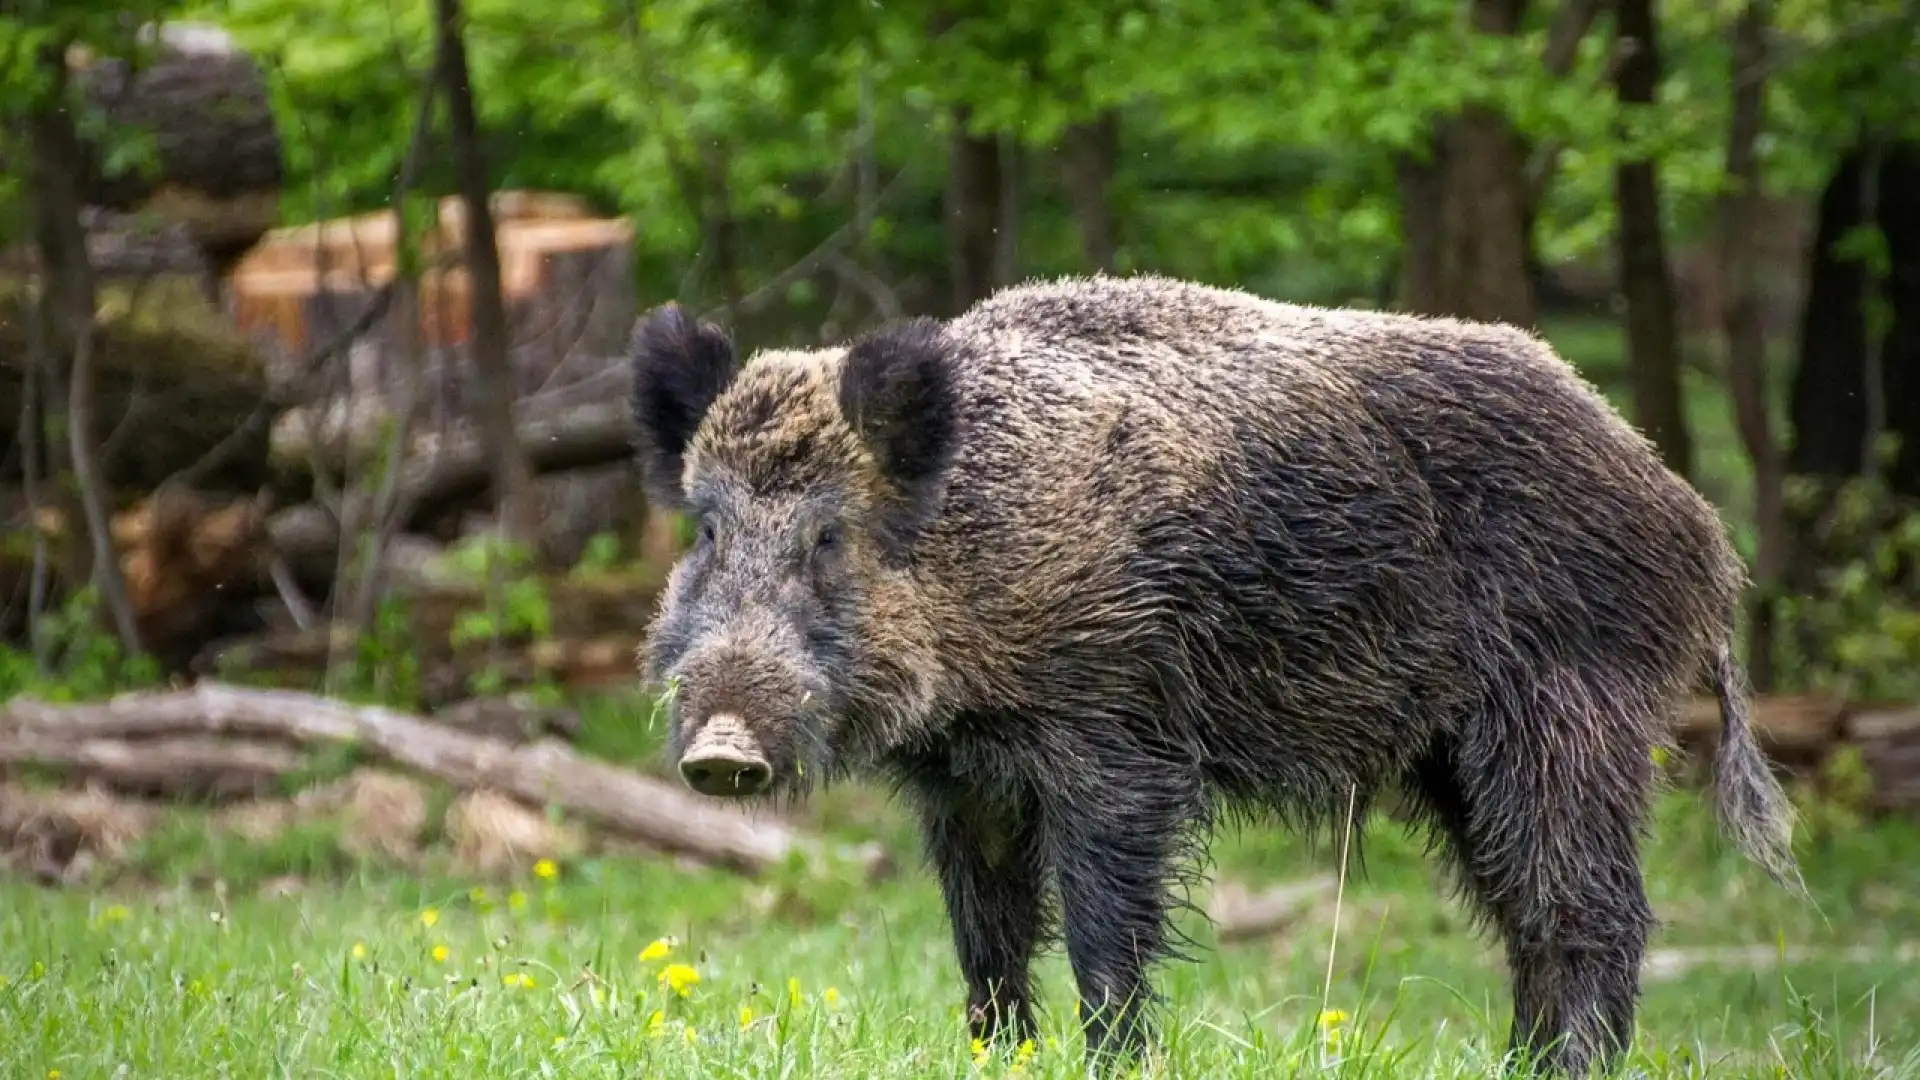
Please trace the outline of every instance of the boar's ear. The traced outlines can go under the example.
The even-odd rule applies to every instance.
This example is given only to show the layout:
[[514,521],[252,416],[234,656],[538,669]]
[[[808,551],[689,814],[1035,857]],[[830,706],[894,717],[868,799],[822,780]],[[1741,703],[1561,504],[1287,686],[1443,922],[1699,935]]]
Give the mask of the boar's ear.
[[956,400],[951,377],[952,344],[941,322],[928,318],[918,318],[874,332],[852,345],[844,359],[838,399],[844,416],[871,452],[884,478],[896,493],[895,505],[887,508],[882,530],[895,540],[906,544],[933,509],[939,482],[953,451],[958,424]]
[[684,504],[681,479],[683,454],[711,403],[722,393],[738,371],[735,349],[726,332],[708,322],[695,322],[677,303],[668,302],[636,321],[631,340],[632,410],[637,430],[637,448],[650,496],[672,507]]

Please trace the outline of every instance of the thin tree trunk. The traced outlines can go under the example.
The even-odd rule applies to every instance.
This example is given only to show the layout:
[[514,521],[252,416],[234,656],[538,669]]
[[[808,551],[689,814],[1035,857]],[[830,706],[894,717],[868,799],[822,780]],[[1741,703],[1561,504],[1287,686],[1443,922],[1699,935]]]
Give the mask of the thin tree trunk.
[[465,253],[470,282],[472,331],[470,336],[479,425],[489,449],[499,525],[504,536],[521,541],[530,540],[538,526],[533,514],[531,473],[515,438],[513,383],[509,352],[509,338],[495,228],[464,41],[464,20],[460,0],[436,0],[438,19],[438,68],[444,80],[449,112],[451,149],[460,193],[466,209]]
[[[1635,422],[1654,442],[1670,469],[1683,476],[1692,474],[1692,445],[1685,418],[1675,291],[1663,234],[1657,166],[1651,157],[1622,158],[1615,170],[1619,287],[1625,300],[1628,358]],[[1617,71],[1617,95],[1622,105],[1647,106],[1654,104],[1661,75],[1652,0],[1616,0],[1616,52],[1623,57]]]
[[1721,314],[1736,426],[1754,469],[1757,543],[1754,577],[1756,585],[1748,664],[1756,690],[1769,689],[1774,675],[1775,597],[1788,557],[1781,453],[1772,431],[1765,365],[1765,337],[1754,239],[1764,226],[1761,169],[1755,146],[1764,124],[1768,27],[1772,0],[1748,0],[1731,34],[1733,101],[1726,162],[1729,189],[1719,201],[1719,273],[1726,291]]
[[1002,164],[999,141],[995,136],[974,137],[965,129],[972,111],[963,105],[955,110],[954,130],[950,138],[947,202],[947,221],[953,280],[952,300],[956,313],[987,297],[994,289],[999,251],[997,231],[1001,224]]
[[1404,311],[1431,313],[1443,311],[1447,305],[1443,282],[1445,232],[1442,227],[1444,148],[1438,138],[1428,139],[1429,159],[1423,160],[1411,153],[1401,153],[1396,160],[1396,176],[1401,212],[1402,249],[1397,289],[1397,305]]
[[[47,351],[41,317],[30,307],[25,314],[29,321],[30,359],[23,371],[21,413],[18,433],[22,460],[23,491],[29,515],[36,521],[42,506],[41,480],[44,474],[41,449],[43,437],[41,398],[42,369],[46,366]],[[50,670],[50,655],[43,621],[49,581],[48,545],[45,530],[34,528],[27,619],[27,627],[37,672],[45,676]]]
[[41,48],[38,62],[51,83],[32,112],[31,127],[34,146],[34,185],[42,276],[42,324],[54,343],[51,367],[58,368],[62,357],[68,360],[65,432],[77,493],[91,542],[92,580],[127,653],[136,655],[141,649],[139,632],[111,536],[109,519],[93,445],[94,355],[97,301],[79,200],[85,159],[70,103],[64,46],[52,43]]
[[1016,138],[1010,134],[1003,133],[998,136],[1000,164],[999,187],[992,281],[994,289],[1002,288],[1010,284],[1018,274],[1019,230],[1021,211],[1021,181],[1024,154]]
[[1119,149],[1119,120],[1117,112],[1110,109],[1091,121],[1067,128],[1058,154],[1062,183],[1080,235],[1084,260],[1092,270],[1107,272],[1115,268],[1118,247],[1116,218],[1111,201],[1112,180],[1117,170]]

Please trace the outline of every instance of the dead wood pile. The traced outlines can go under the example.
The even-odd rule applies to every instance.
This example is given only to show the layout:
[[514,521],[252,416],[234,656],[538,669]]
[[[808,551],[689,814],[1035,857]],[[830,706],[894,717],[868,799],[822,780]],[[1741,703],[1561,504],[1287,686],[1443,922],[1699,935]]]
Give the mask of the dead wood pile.
[[[63,773],[88,784],[88,790],[148,796],[209,798],[228,802],[265,796],[311,767],[311,752],[345,748],[390,768],[437,779],[464,793],[446,822],[449,838],[472,846],[481,818],[497,821],[553,808],[573,823],[670,855],[750,875],[764,874],[791,859],[850,860],[869,874],[885,869],[884,856],[874,845],[843,851],[770,815],[750,812],[696,796],[679,785],[579,753],[559,737],[524,730],[469,707],[471,715],[430,718],[301,693],[203,682],[189,689],[126,694],[106,701],[59,705],[21,696],[0,708],[0,775],[29,766]],[[495,713],[540,712],[499,701]],[[524,726],[569,728],[548,716]],[[30,814],[13,829],[34,836]],[[147,819],[135,813],[130,829]]]

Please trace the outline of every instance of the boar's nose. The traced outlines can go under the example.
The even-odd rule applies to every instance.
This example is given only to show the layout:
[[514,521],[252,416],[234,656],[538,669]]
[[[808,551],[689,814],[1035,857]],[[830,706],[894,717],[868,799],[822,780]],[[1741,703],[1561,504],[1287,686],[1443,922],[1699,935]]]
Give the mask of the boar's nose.
[[684,780],[693,791],[710,796],[747,796],[760,793],[770,785],[772,778],[771,766],[738,719],[729,715],[714,716],[695,734],[679,761],[679,769]]
[[771,769],[765,761],[729,753],[717,752],[710,756],[682,758],[680,770],[686,783],[695,791],[708,796],[744,796],[756,794],[765,789],[771,778]]

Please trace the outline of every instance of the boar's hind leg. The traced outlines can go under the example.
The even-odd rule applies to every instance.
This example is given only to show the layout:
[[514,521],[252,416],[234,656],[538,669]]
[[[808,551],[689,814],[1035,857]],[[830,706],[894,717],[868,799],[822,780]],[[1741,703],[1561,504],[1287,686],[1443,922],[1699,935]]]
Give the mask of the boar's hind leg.
[[[1501,930],[1512,979],[1514,1014],[1510,1043],[1513,1054],[1545,1072],[1578,1076],[1610,1066],[1630,1043],[1639,993],[1639,971],[1653,917],[1643,887],[1637,841],[1651,775],[1648,754],[1628,733],[1641,730],[1633,720],[1594,711],[1565,719],[1536,715],[1483,716],[1456,738],[1434,748],[1411,777],[1433,822],[1444,837],[1479,912]],[[1547,724],[1614,725],[1586,729],[1593,739],[1552,737]]]
[[1205,813],[1198,771],[1144,756],[1137,760],[1102,762],[1099,784],[1080,784],[1049,791],[1045,815],[1048,855],[1059,884],[1064,935],[1069,959],[1077,984],[1088,1047],[1103,1065],[1112,1065],[1141,1048],[1147,1035],[1145,1012],[1155,1001],[1146,970],[1157,961],[1177,954],[1169,946],[1168,916],[1178,864]]
[[968,1021],[972,1037],[990,1041],[1010,1027],[1018,1040],[1036,1036],[1029,995],[1029,967],[1046,923],[1042,904],[1043,874],[1035,814],[1030,797],[991,798],[925,782],[918,784],[925,847],[938,873],[960,966],[968,986]]

